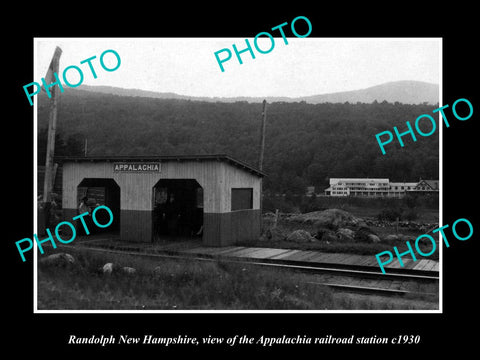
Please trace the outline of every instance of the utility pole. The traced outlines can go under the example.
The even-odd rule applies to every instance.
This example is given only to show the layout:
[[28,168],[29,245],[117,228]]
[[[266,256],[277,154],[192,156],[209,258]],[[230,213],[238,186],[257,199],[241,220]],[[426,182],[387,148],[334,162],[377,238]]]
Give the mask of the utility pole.
[[265,137],[266,117],[266,101],[264,98],[263,102],[262,119],[261,129],[260,142],[260,150],[258,167],[261,172],[263,168],[264,149],[265,145]]
[[[52,95],[50,106],[48,132],[47,147],[45,168],[44,189],[43,199],[44,203],[49,203],[51,199],[51,193],[53,186],[54,179],[53,178],[53,161],[55,145],[55,137],[57,117],[57,90],[54,85],[50,91]],[[51,82],[50,84],[54,82],[55,78],[54,73],[58,73],[59,69],[59,61],[62,51],[57,45],[53,57],[46,75],[46,80]]]
[[[260,142],[260,150],[258,167],[261,172],[263,168],[264,149],[265,145],[265,138],[266,116],[266,101],[264,98],[263,102],[262,119],[261,127]],[[260,182],[260,227],[262,233],[263,223],[263,179],[261,179]]]

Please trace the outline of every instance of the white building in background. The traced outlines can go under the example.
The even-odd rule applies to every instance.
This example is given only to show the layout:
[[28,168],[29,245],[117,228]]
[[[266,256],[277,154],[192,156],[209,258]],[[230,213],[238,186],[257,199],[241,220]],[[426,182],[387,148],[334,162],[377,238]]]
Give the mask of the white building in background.
[[375,179],[367,178],[330,178],[330,186],[325,191],[325,195],[330,196],[348,196],[371,197],[400,197],[404,196],[409,192],[421,193],[430,192],[439,192],[438,180],[421,180],[418,182],[391,182],[386,178]]
[[389,191],[389,179],[342,178],[330,178],[330,187],[325,190],[325,195],[336,196],[379,196]]
[[420,180],[412,191],[419,193],[435,191],[439,192],[439,181],[437,180]]
[[414,182],[391,182],[390,184],[390,188],[389,195],[387,196],[399,197],[403,197],[406,193],[414,190],[418,183]]

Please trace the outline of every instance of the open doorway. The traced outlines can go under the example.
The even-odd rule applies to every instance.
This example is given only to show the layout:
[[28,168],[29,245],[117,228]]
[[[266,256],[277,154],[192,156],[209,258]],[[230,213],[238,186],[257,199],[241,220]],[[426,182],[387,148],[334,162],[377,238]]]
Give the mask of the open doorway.
[[[104,233],[106,232],[119,235],[120,229],[120,188],[116,182],[112,179],[100,178],[84,178],[77,187],[77,206],[83,198],[86,198],[86,204],[92,211],[97,207],[101,205],[105,205],[112,211],[113,217],[113,221],[111,225],[106,228],[102,228],[95,226],[88,227],[91,233]],[[109,220],[109,214],[105,211],[98,211],[96,214],[97,221],[101,224],[106,224]]]
[[160,242],[195,239],[201,239],[203,234],[203,189],[196,180],[188,179],[162,179],[157,182],[153,189],[153,204],[152,219],[153,227],[152,236],[154,242]]

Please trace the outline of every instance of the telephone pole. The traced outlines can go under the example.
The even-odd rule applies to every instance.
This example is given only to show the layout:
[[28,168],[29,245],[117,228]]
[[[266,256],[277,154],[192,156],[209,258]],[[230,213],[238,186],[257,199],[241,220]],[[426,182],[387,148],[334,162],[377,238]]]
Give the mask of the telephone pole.
[[[264,98],[263,102],[262,119],[261,127],[260,142],[260,150],[258,167],[261,172],[263,169],[264,147],[265,147],[265,138],[266,116],[266,101]],[[261,179],[260,182],[260,229],[264,228],[263,227],[263,179]]]
[[263,102],[262,119],[261,129],[260,140],[260,150],[258,167],[261,172],[263,168],[264,149],[265,145],[265,137],[266,117],[266,101],[264,98]]
[[[50,106],[49,121],[48,130],[47,147],[45,168],[44,187],[43,199],[44,203],[49,203],[51,199],[51,194],[54,182],[53,163],[55,144],[55,137],[57,117],[57,90],[54,85],[50,91],[52,95]],[[54,73],[58,73],[59,69],[59,61],[62,51],[57,45],[53,57],[46,75],[46,80],[50,81],[50,85],[55,80]]]

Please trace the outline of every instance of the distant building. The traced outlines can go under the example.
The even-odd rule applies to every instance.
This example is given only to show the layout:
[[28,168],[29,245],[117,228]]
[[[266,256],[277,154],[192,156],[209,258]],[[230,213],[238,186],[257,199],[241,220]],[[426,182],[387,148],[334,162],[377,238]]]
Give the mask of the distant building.
[[330,178],[330,187],[325,190],[325,194],[331,196],[382,196],[389,191],[389,179],[342,178]]
[[437,180],[420,180],[412,190],[413,191],[417,193],[432,192],[438,192],[439,190],[439,181]]
[[412,182],[390,182],[390,188],[389,195],[387,196],[396,197],[401,197],[405,195],[407,191],[413,191],[413,190],[418,183]]
[[330,196],[346,196],[369,197],[403,197],[409,192],[415,193],[438,192],[439,190],[439,184],[438,180],[421,180],[418,182],[391,182],[386,178],[375,179],[365,178],[330,178],[330,186],[325,191],[325,195]]

